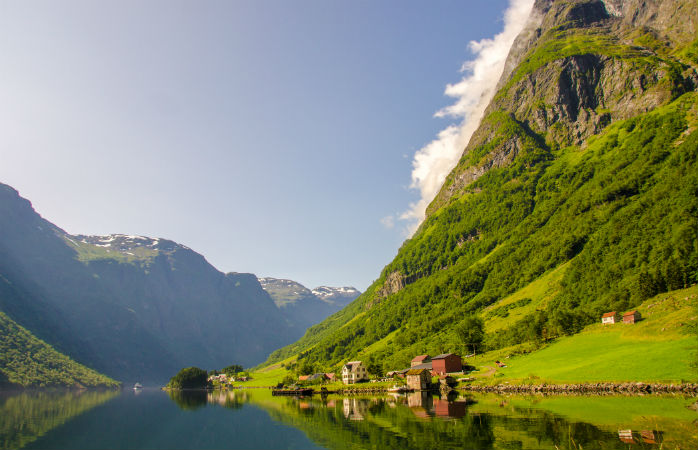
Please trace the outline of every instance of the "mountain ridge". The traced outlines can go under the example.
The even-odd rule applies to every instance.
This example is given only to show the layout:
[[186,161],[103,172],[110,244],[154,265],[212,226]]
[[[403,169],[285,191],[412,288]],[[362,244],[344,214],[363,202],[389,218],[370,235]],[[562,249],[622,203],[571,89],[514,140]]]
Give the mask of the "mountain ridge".
[[[489,311],[520,317],[494,332],[486,333],[484,343],[490,350],[523,343],[539,343],[578,331],[607,310],[625,310],[662,291],[683,288],[696,282],[698,243],[698,182],[696,178],[698,57],[695,22],[697,4],[687,1],[656,2],[616,1],[609,8],[599,0],[550,1],[537,0],[529,23],[515,41],[497,91],[459,161],[428,208],[425,220],[364,294],[346,308],[309,330],[301,340],[272,354],[267,363],[295,361],[335,368],[343,361],[359,358],[379,363],[387,370],[404,367],[415,354],[467,351],[463,336],[472,316],[484,317],[487,325]],[[536,284],[547,276],[554,284],[533,298],[521,295],[505,305],[502,301],[518,292],[542,290]]]

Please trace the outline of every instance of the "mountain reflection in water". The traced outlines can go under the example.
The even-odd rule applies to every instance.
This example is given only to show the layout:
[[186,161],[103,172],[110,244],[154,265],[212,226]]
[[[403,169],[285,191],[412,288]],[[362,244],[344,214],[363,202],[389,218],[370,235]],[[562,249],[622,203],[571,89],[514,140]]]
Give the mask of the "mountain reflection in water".
[[32,392],[0,394],[0,449],[18,448],[65,449],[122,448],[129,449],[152,448],[228,448],[237,449],[254,448],[275,449],[280,448],[375,449],[398,448],[402,450],[433,448],[446,449],[552,448],[565,449],[594,448],[617,449],[698,449],[696,413],[685,407],[696,400],[680,396],[625,397],[454,395],[446,397],[424,393],[378,396],[349,396],[329,395],[300,398],[272,396],[269,389],[238,389],[227,391],[199,391],[165,392],[145,389],[141,392]]

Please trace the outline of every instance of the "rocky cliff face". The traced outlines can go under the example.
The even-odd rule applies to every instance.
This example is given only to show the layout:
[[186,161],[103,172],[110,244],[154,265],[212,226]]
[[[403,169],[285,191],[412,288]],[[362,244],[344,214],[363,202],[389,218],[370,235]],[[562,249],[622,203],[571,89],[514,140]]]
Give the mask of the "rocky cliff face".
[[[527,26],[514,43],[496,96],[488,107],[481,125],[471,139],[460,161],[427,211],[429,216],[455,196],[465,193],[467,186],[491,169],[504,167],[511,163],[526,145],[526,139],[541,140],[550,151],[569,145],[579,145],[611,124],[651,110],[698,86],[698,73],[690,55],[676,50],[694,41],[698,8],[696,2],[678,1],[659,1],[583,0],[567,1],[537,0]],[[523,133],[507,132],[506,127],[512,124],[521,126]]]

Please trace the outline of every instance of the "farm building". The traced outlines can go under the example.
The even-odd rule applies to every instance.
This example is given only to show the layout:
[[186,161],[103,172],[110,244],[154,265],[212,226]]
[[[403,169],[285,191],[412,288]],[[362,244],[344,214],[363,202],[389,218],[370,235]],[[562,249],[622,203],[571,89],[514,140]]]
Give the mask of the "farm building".
[[327,380],[326,374],[324,373],[316,373],[312,375],[311,375],[306,379],[309,381],[314,381],[319,380],[323,381]]
[[411,362],[411,367],[412,367],[424,364],[432,362],[431,361],[431,357],[428,355],[419,355],[414,358]]
[[364,380],[368,380],[368,374],[365,367],[361,361],[353,361],[345,364],[342,369],[342,380],[344,384],[353,384]]
[[334,372],[330,373],[325,373],[326,378],[330,381],[335,381],[335,379],[336,377]]
[[432,371],[436,374],[442,375],[447,373],[460,372],[462,369],[462,361],[460,356],[450,353],[438,355],[432,358]]
[[639,312],[635,310],[627,312],[623,315],[623,323],[626,323],[633,324],[640,320],[641,316]]
[[310,375],[301,375],[298,377],[299,381],[305,381],[309,379]]
[[410,369],[406,374],[407,387],[418,391],[427,390],[429,386],[431,378],[430,371],[427,369]]
[[603,314],[602,319],[602,324],[614,324],[616,321],[616,313],[617,312],[614,311]]

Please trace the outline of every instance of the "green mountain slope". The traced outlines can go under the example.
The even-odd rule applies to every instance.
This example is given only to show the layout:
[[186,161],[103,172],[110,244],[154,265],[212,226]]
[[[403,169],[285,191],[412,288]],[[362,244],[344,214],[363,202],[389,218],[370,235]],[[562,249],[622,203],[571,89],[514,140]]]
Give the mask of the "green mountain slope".
[[61,386],[80,387],[118,387],[117,382],[95,371],[77,363],[34,336],[28,331],[14,322],[4,313],[0,312],[0,386],[43,387]]
[[387,368],[403,367],[415,354],[467,351],[457,329],[473,314],[485,319],[485,347],[495,349],[523,342],[535,343],[577,332],[609,310],[628,310],[658,293],[695,284],[698,270],[698,106],[695,16],[697,7],[693,1],[624,2],[615,9],[601,1],[572,1],[537,1],[530,22],[514,44],[499,90],[459,162],[428,209],[425,221],[370,288],[349,307],[309,330],[299,342],[273,353],[269,363],[294,358],[329,366],[356,357],[379,361]]

